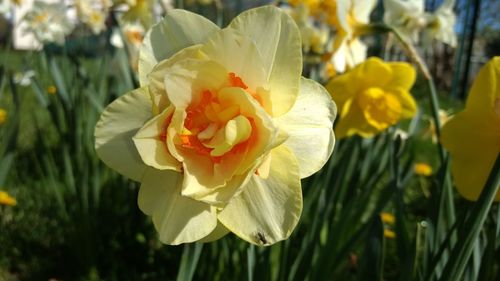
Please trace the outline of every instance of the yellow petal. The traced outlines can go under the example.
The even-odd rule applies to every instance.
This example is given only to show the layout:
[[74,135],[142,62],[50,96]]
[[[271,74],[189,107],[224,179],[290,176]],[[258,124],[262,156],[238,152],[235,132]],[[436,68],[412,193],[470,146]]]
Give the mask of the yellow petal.
[[369,125],[363,113],[356,102],[352,102],[351,98],[346,104],[342,110],[342,115],[337,124],[334,130],[335,136],[339,139],[357,134],[363,137],[371,137],[379,132],[375,127]]
[[214,60],[226,68],[228,72],[234,73],[241,78],[248,87],[254,92],[259,87],[265,85],[267,81],[266,73],[263,67],[265,64],[255,44],[250,37],[245,36],[233,29],[228,28],[214,34],[203,47],[202,50],[210,59]]
[[392,79],[390,80],[385,88],[388,89],[397,89],[409,91],[415,83],[416,77],[416,72],[414,68],[411,64],[403,62],[389,62],[388,64],[392,71]]
[[[500,151],[500,122],[495,122],[494,114],[477,114],[467,110],[458,114],[444,125],[442,131],[441,141],[444,147],[449,150],[452,158],[452,174],[456,183],[456,186],[460,194],[469,200],[476,200],[482,190],[495,161],[496,157]],[[500,191],[496,195],[496,201],[500,200]]]
[[183,196],[181,194],[182,174],[170,170],[160,171],[149,167],[146,171],[140,188],[138,201],[140,209],[145,213],[152,216],[153,222],[159,234],[160,241],[166,244],[173,245],[194,242],[207,236],[216,228],[217,224],[216,210],[209,205]]
[[171,169],[180,172],[181,170],[181,163],[174,158],[168,150],[166,142],[160,139],[160,135],[166,131],[165,124],[166,119],[173,114],[173,107],[170,107],[161,114],[152,119],[141,128],[133,138],[134,143],[142,159],[145,164],[160,170]]
[[158,62],[168,58],[184,48],[197,44],[204,43],[210,35],[220,29],[216,25],[207,19],[197,14],[183,10],[170,10],[160,22],[154,25],[145,37],[139,52],[139,79],[142,86],[147,85],[147,76]]
[[229,233],[230,232],[224,225],[219,222],[218,223],[216,227],[209,235],[198,241],[199,242],[203,243],[207,243],[215,241],[223,237]]
[[399,101],[402,107],[401,118],[411,118],[416,114],[417,110],[417,105],[415,100],[411,94],[407,91],[406,91],[398,89],[393,91],[390,94],[396,97]]
[[356,81],[355,78],[359,79],[359,83],[362,83],[363,88],[371,87],[375,87],[384,88],[388,84],[391,79],[393,72],[389,64],[386,63],[382,60],[376,57],[371,57],[364,62],[352,70],[354,76],[352,82]]
[[283,145],[271,150],[272,155],[269,175],[267,179],[263,179],[256,175],[253,176],[240,195],[232,199],[226,207],[218,215],[219,221],[232,232],[241,238],[251,243],[259,245],[269,245],[288,238],[297,224],[302,210],[302,196],[298,163],[291,151]]
[[102,114],[98,122],[94,133],[95,137],[95,146],[97,154],[104,163],[119,173],[136,181],[140,181],[146,167],[133,143],[132,138],[143,125],[147,121],[152,118],[151,109],[151,102],[147,88],[139,88],[119,98],[109,105]]
[[299,90],[300,76],[302,69],[302,53],[300,32],[292,18],[279,8],[271,6],[265,6],[243,12],[230,23],[229,28],[232,28],[249,37],[253,40],[261,56],[264,63],[264,70],[268,77],[271,94],[272,108],[273,116],[279,116],[287,112],[293,105]]
[[[495,57],[482,67],[474,82],[467,100],[466,106],[467,110],[476,112],[495,111],[495,105],[497,100],[500,99],[500,57]],[[500,112],[497,113],[500,119]]]
[[152,97],[153,105],[153,110],[155,114],[158,114],[164,110],[170,103],[165,93],[166,93],[165,84],[164,85],[165,71],[167,70],[177,63],[190,58],[193,59],[198,59],[202,60],[204,57],[203,53],[199,52],[202,45],[195,45],[186,48],[173,55],[173,56],[167,59],[163,60],[156,65],[147,76],[149,91]]
[[336,107],[328,93],[321,85],[312,80],[301,78],[301,90],[294,105],[290,111],[284,115],[276,119],[281,129],[287,133],[288,137],[283,144],[289,148],[294,154],[298,160],[301,178],[307,177],[320,170],[329,158],[334,148],[335,140],[332,128],[336,113]]
[[185,109],[194,101],[200,97],[203,91],[215,91],[219,89],[223,83],[226,83],[227,79],[227,72],[225,68],[214,61],[188,59],[177,63],[164,71],[164,82],[167,96],[171,103],[177,108]]

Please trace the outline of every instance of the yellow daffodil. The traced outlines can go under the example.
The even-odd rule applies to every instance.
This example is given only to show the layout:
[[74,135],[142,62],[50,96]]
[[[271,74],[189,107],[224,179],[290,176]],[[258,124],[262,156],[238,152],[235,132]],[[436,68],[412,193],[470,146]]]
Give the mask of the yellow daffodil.
[[172,10],[147,33],[140,51],[139,74],[141,87],[119,98],[107,107],[96,127],[96,152],[106,164],[122,174],[141,183],[138,202],[141,210],[151,216],[162,243],[173,244],[215,240],[231,232],[251,243],[262,245],[268,245],[287,238],[296,226],[302,210],[301,179],[314,173],[322,167],[332,153],[334,142],[332,122],[336,113],[335,105],[325,89],[316,82],[301,77],[302,60],[300,34],[292,19],[284,12],[276,7],[266,6],[244,12],[233,20],[227,28],[221,29],[204,17],[182,10]]
[[47,87],[47,93],[51,95],[55,95],[57,92],[57,88],[54,86],[51,86]]
[[416,103],[409,91],[414,83],[416,76],[415,70],[410,64],[402,62],[385,62],[377,58],[373,57],[342,75],[337,76],[328,83],[327,88],[339,108],[340,118],[335,130],[336,137],[340,138],[357,134],[363,137],[370,137],[397,123],[402,119],[412,117],[416,112]]
[[432,175],[432,167],[426,163],[421,162],[414,164],[414,170],[415,174],[422,176],[428,176]]
[[332,60],[336,70],[339,72],[343,72],[347,69],[351,68],[365,60],[366,58],[367,47],[358,37],[367,32],[370,14],[375,7],[377,2],[376,0],[344,0],[335,2],[335,17],[329,20],[335,26],[337,31],[333,45],[333,53]]
[[[495,57],[482,68],[474,82],[468,97],[464,111],[457,114],[443,126],[441,140],[444,147],[450,152],[452,160],[451,165],[453,176],[459,193],[468,200],[477,200],[492,168],[497,156],[500,152],[500,57]],[[500,201],[500,191],[495,196],[495,201]]]
[[396,235],[394,231],[388,229],[384,229],[384,233],[383,233],[385,238],[390,239],[395,239],[396,237]]
[[383,212],[380,214],[382,222],[387,223],[385,224],[390,224],[390,225],[394,224],[395,220],[395,217],[391,213]]
[[7,111],[1,108],[0,109],[0,125],[4,124],[6,122],[8,114]]
[[0,205],[13,206],[17,205],[17,202],[15,198],[11,196],[6,192],[4,191],[0,191]]

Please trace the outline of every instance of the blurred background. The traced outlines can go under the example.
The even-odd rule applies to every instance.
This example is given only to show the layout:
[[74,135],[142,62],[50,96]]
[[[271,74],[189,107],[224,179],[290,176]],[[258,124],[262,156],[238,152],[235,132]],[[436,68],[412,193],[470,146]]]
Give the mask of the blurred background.
[[[264,248],[252,246],[231,235],[211,244],[196,243],[184,246],[168,246],[160,244],[150,218],[140,212],[137,206],[138,184],[119,175],[105,166],[95,155],[93,131],[100,114],[109,102],[139,86],[136,72],[138,51],[145,31],[171,9],[182,8],[203,15],[224,28],[241,11],[267,4],[277,5],[290,12],[301,29],[304,43],[304,75],[325,84],[343,71],[330,59],[336,55],[332,47],[338,32],[310,11],[304,11],[303,1],[227,0],[140,0],[64,1],[0,0],[0,280],[318,280],[439,280],[457,240],[456,226],[464,221],[473,203],[443,192],[448,172],[438,153],[436,134],[426,81],[420,75],[412,92],[419,105],[418,116],[372,138],[351,137],[338,142],[333,157],[319,173],[303,181],[304,209],[299,225],[289,240]],[[427,65],[436,84],[442,123],[463,107],[471,85],[478,71],[491,57],[500,55],[500,0],[425,0],[423,15],[433,27],[448,24],[448,38],[408,38]],[[500,209],[498,204],[493,206],[477,240],[471,258],[466,260],[465,272],[460,280],[500,280]],[[374,32],[362,36],[361,40],[368,46],[366,56],[377,56],[389,61],[411,61],[405,50],[389,32]],[[386,1],[379,1],[370,15],[370,23],[388,24]],[[451,8],[447,14],[449,21],[438,20],[438,11],[447,3]]]

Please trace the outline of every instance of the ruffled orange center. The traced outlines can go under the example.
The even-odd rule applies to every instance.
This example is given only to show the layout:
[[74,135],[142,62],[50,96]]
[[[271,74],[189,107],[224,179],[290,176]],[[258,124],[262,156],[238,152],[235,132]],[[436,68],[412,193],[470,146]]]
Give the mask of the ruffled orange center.
[[[204,90],[197,102],[193,102],[186,110],[186,115],[182,132],[178,134],[176,144],[181,147],[210,158],[213,163],[219,163],[225,155],[244,152],[256,139],[256,124],[251,116],[244,116],[241,111],[240,105],[236,104],[227,105],[220,102],[216,91]],[[249,92],[248,87],[235,73],[228,73],[228,86],[233,87],[242,88],[259,102],[259,97]],[[165,120],[162,132],[159,137],[162,141],[166,140],[166,133],[172,117],[170,116]]]

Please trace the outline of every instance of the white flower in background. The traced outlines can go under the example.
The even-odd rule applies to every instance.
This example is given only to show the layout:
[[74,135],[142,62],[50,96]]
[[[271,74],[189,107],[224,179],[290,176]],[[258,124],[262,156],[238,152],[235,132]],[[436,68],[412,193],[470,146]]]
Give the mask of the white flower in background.
[[109,3],[105,1],[95,0],[76,0],[75,5],[77,12],[79,18],[81,22],[88,26],[94,34],[98,34],[106,29],[105,23],[108,11]]
[[330,30],[326,25],[316,21],[310,16],[311,12],[308,6],[302,3],[298,5],[290,8],[286,7],[282,7],[294,20],[298,27],[301,34],[302,40],[302,45],[304,53],[314,52],[318,54],[323,54],[325,51],[329,40],[329,36]]
[[453,47],[456,47],[457,43],[457,38],[455,33],[454,28],[456,21],[456,16],[453,11],[453,7],[455,3],[455,0],[445,0],[441,6],[432,14],[427,14],[427,18],[428,24],[424,31],[424,45],[429,45],[432,39],[440,41]]
[[47,3],[39,1],[35,1],[32,10],[27,13],[26,14],[23,19],[27,25],[24,31],[33,33],[36,39],[43,43],[53,42],[61,45],[64,44],[65,38],[66,35],[70,34],[74,27],[74,24],[69,19],[66,13],[66,6],[62,3]]
[[385,12],[384,15],[384,22],[392,27],[397,28],[400,33],[415,43],[419,41],[419,33],[427,24],[427,20],[425,14],[425,0],[383,0]]
[[384,22],[389,25],[395,28],[405,37],[409,39],[414,43],[419,43],[419,35],[423,35],[422,41],[423,46],[429,46],[434,39],[455,47],[457,42],[454,26],[456,21],[456,16],[452,9],[456,0],[445,0],[441,6],[434,12],[425,12],[425,0],[384,0]]
[[332,60],[335,68],[338,72],[343,72],[347,69],[352,67],[362,62],[366,59],[366,55],[367,47],[358,37],[366,32],[366,28],[369,23],[369,18],[371,13],[375,7],[377,2],[376,0],[340,0],[336,2],[336,13],[337,17],[336,22],[337,33],[334,40]]
[[16,72],[13,77],[14,83],[18,84],[22,86],[27,86],[31,84],[32,80],[32,79],[35,75],[35,72],[32,70],[26,70],[28,71],[20,72]]

